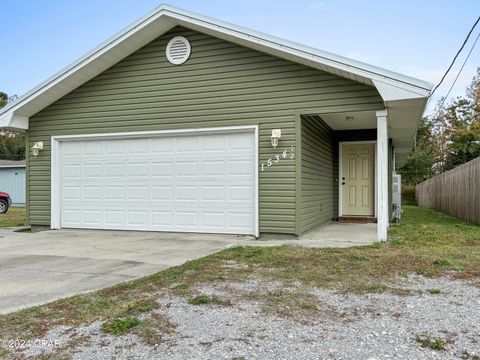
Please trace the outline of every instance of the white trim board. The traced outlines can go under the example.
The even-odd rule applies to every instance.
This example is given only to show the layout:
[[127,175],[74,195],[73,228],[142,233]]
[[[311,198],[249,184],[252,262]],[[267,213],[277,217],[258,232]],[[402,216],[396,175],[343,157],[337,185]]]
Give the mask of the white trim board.
[[59,171],[60,157],[60,143],[67,141],[77,141],[107,139],[123,139],[155,137],[163,137],[196,135],[216,133],[224,133],[253,132],[255,141],[254,158],[255,169],[254,173],[255,179],[254,214],[255,230],[254,236],[259,238],[259,138],[259,132],[258,125],[248,125],[244,126],[240,126],[205,128],[181,129],[169,130],[134,132],[104,133],[55,136],[51,136],[51,229],[61,229],[60,215],[61,211],[60,194],[60,175]]
[[363,141],[339,141],[338,158],[338,215],[339,217],[343,216],[342,212],[342,208],[343,204],[342,205],[343,198],[342,184],[343,155],[342,144],[374,144],[374,160],[375,164],[374,183],[374,216],[377,217],[377,205],[376,203],[378,194],[377,193],[378,189],[377,182],[378,184],[377,177],[377,149],[376,145],[377,141],[375,140],[367,140]]

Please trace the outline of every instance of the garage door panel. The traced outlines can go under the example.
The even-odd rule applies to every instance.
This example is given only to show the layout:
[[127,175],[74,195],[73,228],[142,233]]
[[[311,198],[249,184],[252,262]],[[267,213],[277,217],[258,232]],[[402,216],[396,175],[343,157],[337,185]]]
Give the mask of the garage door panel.
[[228,137],[228,145],[229,149],[234,150],[238,150],[251,151],[256,148],[255,147],[254,141],[255,141],[253,136],[247,137],[246,137],[244,133],[238,133],[236,134],[230,134]]
[[61,156],[65,158],[76,157],[78,157],[82,155],[82,142],[76,141],[66,143],[62,144],[62,151]]
[[251,170],[253,165],[253,161],[251,160],[246,160],[241,159],[237,160],[230,160],[229,163],[229,173],[227,173],[231,176],[234,176],[251,177],[252,173]]
[[174,170],[173,163],[171,162],[164,161],[162,162],[156,161],[151,164],[152,171],[151,172],[152,177],[166,177],[170,178],[174,176],[173,168]]
[[99,225],[101,224],[101,220],[103,215],[101,210],[95,209],[87,209],[82,212],[83,218],[83,223],[93,225]]
[[182,231],[236,233],[255,234],[255,179],[254,138],[253,133],[227,134],[218,133],[206,135],[133,139],[122,139],[62,142],[61,147],[60,162],[61,226],[68,227],[108,229]]
[[126,140],[127,148],[127,154],[133,154],[131,155],[140,154],[148,154],[150,153],[149,148],[149,140],[145,141],[146,140],[141,138],[139,139],[131,139],[127,141]]
[[83,199],[88,200],[99,200],[99,201],[103,200],[103,187],[99,186],[91,186],[87,185],[83,187]]
[[201,146],[202,152],[206,152],[208,153],[222,151],[226,148],[226,136],[205,136],[201,138]]
[[68,200],[81,200],[81,198],[82,190],[80,186],[64,186],[63,188],[62,195],[62,199],[63,201]]
[[106,141],[104,142],[105,146],[105,153],[107,156],[112,155],[125,155],[125,141],[123,140],[118,140],[114,141]]
[[214,185],[206,185],[201,187],[201,195],[200,199],[203,201],[224,201],[226,197],[226,186],[220,184],[216,185],[212,184]]
[[104,225],[111,226],[123,226],[124,222],[124,210],[106,209],[104,211]]
[[175,176],[178,177],[193,177],[197,178],[199,174],[198,169],[198,163],[195,161],[191,161],[186,160],[182,161],[176,161],[174,165],[175,169],[176,169]]
[[103,154],[104,150],[103,145],[104,147],[104,142],[102,141],[92,141],[86,147],[84,143],[82,143],[82,148],[81,146],[82,152],[82,154],[87,156],[90,155],[98,155]]
[[198,227],[198,216],[197,212],[189,211],[176,211],[175,214],[175,224],[181,227],[187,227],[194,228]]
[[162,154],[166,155],[171,153],[172,155],[174,146],[173,145],[174,139],[170,138],[154,138],[150,139],[151,152],[154,154]]
[[71,179],[77,179],[81,176],[82,172],[82,168],[80,164],[67,164],[69,165],[64,165],[62,169],[62,173],[63,181]]
[[127,210],[127,226],[136,226],[147,225],[148,223],[148,211],[144,210]]
[[173,186],[171,185],[153,185],[152,188],[152,195],[151,200],[154,201],[158,200],[163,201],[173,200]]
[[129,177],[149,177],[149,172],[150,164],[141,162],[136,162],[138,163],[128,163],[127,166],[127,173]]
[[173,221],[173,212],[171,211],[152,211],[152,226],[164,226],[169,227],[172,225]]
[[83,177],[86,178],[102,178],[103,176],[103,164],[101,163],[88,163],[90,164],[85,164],[83,167]]
[[66,207],[62,209],[62,222],[67,225],[77,225],[81,224],[81,210],[76,208],[75,209],[71,209],[71,208]]
[[225,160],[221,159],[217,159],[213,160],[207,160],[201,161],[201,165],[202,173],[203,176],[211,177],[226,176],[227,174],[227,163]]
[[184,186],[177,186],[175,190],[175,201],[188,201],[193,202],[197,201],[198,197],[198,187],[196,186],[188,186],[182,185]]

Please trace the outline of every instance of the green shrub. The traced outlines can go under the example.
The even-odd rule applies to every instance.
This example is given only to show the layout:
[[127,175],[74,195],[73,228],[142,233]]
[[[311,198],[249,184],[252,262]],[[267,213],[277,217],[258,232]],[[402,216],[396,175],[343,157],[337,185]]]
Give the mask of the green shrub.
[[402,204],[405,205],[417,205],[416,196],[415,186],[413,185],[402,185]]

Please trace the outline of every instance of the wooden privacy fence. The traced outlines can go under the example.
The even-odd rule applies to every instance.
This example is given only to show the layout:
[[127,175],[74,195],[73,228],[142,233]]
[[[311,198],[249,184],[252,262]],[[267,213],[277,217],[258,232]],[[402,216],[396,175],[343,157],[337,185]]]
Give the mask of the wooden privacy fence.
[[438,175],[417,185],[416,186],[416,196],[418,204],[421,206],[441,211],[470,222],[480,224],[480,158],[477,158],[454,169]]

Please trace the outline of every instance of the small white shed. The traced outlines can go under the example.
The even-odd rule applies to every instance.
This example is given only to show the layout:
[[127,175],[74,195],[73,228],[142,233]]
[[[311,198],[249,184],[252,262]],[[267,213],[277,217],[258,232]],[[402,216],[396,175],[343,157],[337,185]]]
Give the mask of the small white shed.
[[26,193],[25,170],[25,161],[23,160],[18,161],[6,160],[0,160],[0,191],[8,193],[12,199],[12,203],[15,205],[25,205],[26,201]]

